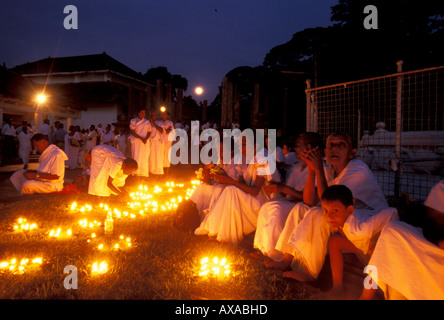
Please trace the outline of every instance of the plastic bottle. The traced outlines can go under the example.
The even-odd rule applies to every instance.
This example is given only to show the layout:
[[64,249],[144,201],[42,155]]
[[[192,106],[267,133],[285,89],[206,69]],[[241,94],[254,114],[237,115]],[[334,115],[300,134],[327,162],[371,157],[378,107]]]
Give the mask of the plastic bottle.
[[107,217],[105,221],[105,234],[112,234],[113,232],[113,222],[112,213],[110,210],[107,215]]

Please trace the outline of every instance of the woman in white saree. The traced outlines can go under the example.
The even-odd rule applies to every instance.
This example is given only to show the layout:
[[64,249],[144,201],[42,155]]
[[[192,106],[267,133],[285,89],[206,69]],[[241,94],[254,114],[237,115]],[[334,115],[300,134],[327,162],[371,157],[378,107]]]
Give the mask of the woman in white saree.
[[[207,235],[211,237],[215,237],[217,241],[230,243],[236,247],[243,240],[244,236],[256,230],[257,219],[259,211],[263,203],[269,199],[268,194],[264,191],[265,182],[273,180],[279,182],[280,179],[278,171],[270,172],[267,162],[257,154],[237,181],[226,175],[215,174],[214,178],[218,183],[226,185],[219,197],[214,201],[200,226],[195,230],[195,234],[200,235]],[[246,146],[242,142],[242,149]]]

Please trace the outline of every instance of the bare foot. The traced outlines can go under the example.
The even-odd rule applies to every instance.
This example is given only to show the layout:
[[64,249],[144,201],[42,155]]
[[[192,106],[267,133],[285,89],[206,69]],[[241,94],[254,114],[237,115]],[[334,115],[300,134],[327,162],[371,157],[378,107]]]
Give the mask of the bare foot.
[[253,258],[257,260],[266,260],[267,258],[266,256],[261,253],[263,252],[257,251],[254,252],[252,252],[251,251],[250,256]]
[[283,273],[283,277],[293,279],[300,282],[310,282],[316,280],[310,274],[303,272],[292,271],[288,271]]
[[267,268],[274,269],[279,269],[283,271],[286,271],[292,269],[290,268],[291,264],[291,261],[284,260],[280,261],[276,261],[269,259],[268,260],[264,260],[264,264]]

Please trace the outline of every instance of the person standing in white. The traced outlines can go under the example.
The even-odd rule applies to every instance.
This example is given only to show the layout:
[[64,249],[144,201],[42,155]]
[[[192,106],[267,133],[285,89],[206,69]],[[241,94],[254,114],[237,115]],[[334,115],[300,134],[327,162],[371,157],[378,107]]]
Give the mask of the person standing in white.
[[137,111],[137,117],[131,120],[129,125],[130,131],[130,135],[129,139],[131,144],[131,153],[132,157],[138,164],[138,170],[134,173],[139,176],[148,177],[149,175],[149,167],[150,145],[149,140],[151,133],[151,126],[150,121],[145,118],[146,112],[145,108],[139,108]]
[[49,119],[45,119],[43,124],[39,129],[39,133],[44,135],[48,136],[48,141],[51,142],[52,135],[51,132],[50,121]]
[[168,113],[167,111],[162,113],[162,120],[158,122],[163,129],[163,133],[162,135],[163,137],[164,151],[163,158],[163,167],[164,173],[167,177],[169,169],[170,165],[170,149],[175,137],[174,125],[172,121],[170,120],[169,119],[169,111]]
[[28,132],[28,127],[24,126],[23,125],[22,129],[18,135],[19,147],[19,155],[22,159],[24,165],[24,169],[27,169],[29,162],[30,154],[32,150],[32,145],[31,141],[32,137],[32,133]]
[[46,193],[61,191],[63,188],[65,169],[65,162],[68,158],[65,153],[56,146],[52,144],[49,144],[48,137],[42,134],[35,134],[31,140],[34,147],[41,155],[39,159],[39,165],[36,172],[28,171],[22,169],[15,172],[10,178],[11,181],[14,186],[21,194]]
[[163,135],[162,137],[163,132],[163,128],[161,127],[161,123],[157,118],[158,116],[156,112],[151,112],[150,120],[151,126],[150,147],[151,147],[150,151],[149,162],[149,172],[153,174],[161,175],[164,173],[163,166],[164,144]]

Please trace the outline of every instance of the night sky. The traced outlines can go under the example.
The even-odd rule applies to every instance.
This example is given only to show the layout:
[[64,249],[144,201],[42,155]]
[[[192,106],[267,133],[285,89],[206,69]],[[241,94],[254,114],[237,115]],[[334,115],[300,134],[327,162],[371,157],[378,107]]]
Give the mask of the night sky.
[[[10,0],[2,2],[0,14],[1,45],[0,50],[0,63],[5,63],[8,68],[49,57],[60,57],[91,54],[96,54],[104,52],[138,72],[145,73],[150,67],[165,66],[171,74],[179,74],[189,80],[189,86],[184,95],[192,95],[198,102],[205,99],[211,103],[215,96],[225,74],[232,69],[239,66],[249,66],[254,67],[262,64],[265,55],[275,46],[289,41],[294,33],[310,27],[324,27],[332,24],[330,20],[330,8],[338,2],[334,0],[187,0],[164,0],[160,1],[140,0],[85,0],[81,1],[63,0]],[[66,5],[75,5],[78,10],[78,30],[66,30],[62,24],[66,16],[63,12]],[[193,91],[197,85],[204,87],[205,93],[201,96],[196,96]]]

